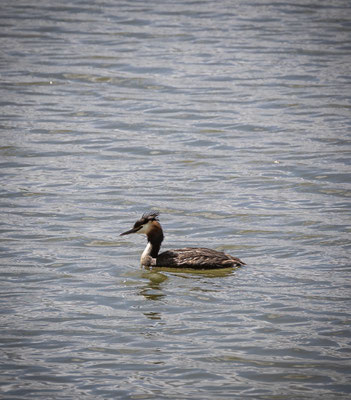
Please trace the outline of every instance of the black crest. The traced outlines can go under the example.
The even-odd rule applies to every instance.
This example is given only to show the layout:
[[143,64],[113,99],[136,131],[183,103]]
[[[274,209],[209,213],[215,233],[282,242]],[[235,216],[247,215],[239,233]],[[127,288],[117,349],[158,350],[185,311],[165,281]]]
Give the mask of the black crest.
[[134,224],[134,228],[140,227],[150,221],[158,221],[158,217],[159,213],[158,211],[148,211],[150,212],[145,212],[139,220]]
[[141,219],[145,221],[145,222],[150,221],[158,221],[159,211],[148,211],[150,212],[146,212],[143,214]]

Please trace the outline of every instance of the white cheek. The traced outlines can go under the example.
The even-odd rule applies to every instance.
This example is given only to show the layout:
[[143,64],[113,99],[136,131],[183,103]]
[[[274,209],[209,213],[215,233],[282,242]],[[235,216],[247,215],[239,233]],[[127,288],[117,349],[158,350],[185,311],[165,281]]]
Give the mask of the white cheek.
[[143,226],[140,230],[137,231],[138,234],[147,234],[149,232],[150,228],[151,222],[149,222],[144,225]]

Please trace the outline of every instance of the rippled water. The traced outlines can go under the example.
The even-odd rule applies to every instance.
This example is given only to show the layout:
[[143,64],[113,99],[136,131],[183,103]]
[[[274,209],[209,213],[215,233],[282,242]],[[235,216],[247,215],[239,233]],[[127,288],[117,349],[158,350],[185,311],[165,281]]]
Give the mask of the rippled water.
[[[1,1],[1,117],[0,155],[1,193],[1,317],[0,398],[9,399],[346,399],[350,394],[350,212],[351,6],[349,1],[180,1],[60,1],[7,1]],[[205,246],[226,251],[245,260],[247,268],[199,273],[139,269],[139,258],[146,240],[139,236],[119,237],[144,211],[158,208],[166,235],[163,249],[186,245]]]

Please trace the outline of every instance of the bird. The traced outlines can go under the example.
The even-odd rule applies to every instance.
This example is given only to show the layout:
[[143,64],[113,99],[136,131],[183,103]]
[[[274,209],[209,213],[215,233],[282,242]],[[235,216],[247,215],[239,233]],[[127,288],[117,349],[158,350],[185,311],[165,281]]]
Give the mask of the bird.
[[159,211],[152,211],[143,213],[141,218],[136,221],[133,228],[120,234],[122,236],[135,233],[140,234],[145,234],[147,237],[147,244],[141,256],[140,263],[142,267],[159,267],[185,269],[191,269],[204,270],[225,268],[236,267],[240,267],[246,265],[243,261],[226,253],[207,248],[199,247],[187,247],[179,249],[168,250],[159,254],[162,242],[164,238],[163,230],[159,221]]

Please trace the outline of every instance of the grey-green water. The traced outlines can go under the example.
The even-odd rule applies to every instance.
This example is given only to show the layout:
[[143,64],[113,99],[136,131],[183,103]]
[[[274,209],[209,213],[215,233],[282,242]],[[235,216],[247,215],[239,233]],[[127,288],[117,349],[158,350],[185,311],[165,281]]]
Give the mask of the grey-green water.
[[[179,1],[2,1],[0,6],[1,34],[0,78],[1,270],[0,397],[4,399],[329,399],[350,398],[350,235],[351,11],[350,1]],[[188,245],[216,248],[242,258],[249,265],[242,269],[202,273],[141,270],[138,262],[146,240],[141,237],[119,237],[144,211],[158,208],[166,236],[163,249]]]

